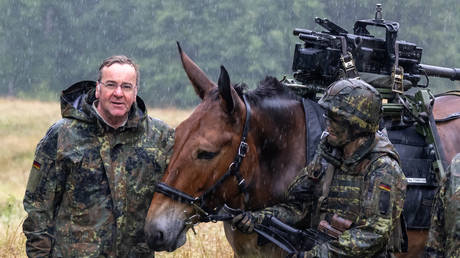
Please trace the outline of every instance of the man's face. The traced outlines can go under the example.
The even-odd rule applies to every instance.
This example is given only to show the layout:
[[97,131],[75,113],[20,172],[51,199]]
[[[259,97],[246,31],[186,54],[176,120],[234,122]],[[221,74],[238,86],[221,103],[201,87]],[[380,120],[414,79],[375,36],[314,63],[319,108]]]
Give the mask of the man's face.
[[123,64],[115,63],[108,67],[104,67],[101,71],[101,80],[97,84],[96,92],[96,97],[99,101],[97,109],[100,114],[105,120],[111,124],[116,124],[125,120],[132,105],[135,102],[137,93],[136,78],[137,75],[134,67],[128,64]]
[[351,141],[350,127],[347,121],[346,121],[340,116],[330,113],[324,116],[326,120],[326,129],[329,134],[327,137],[327,142],[331,145],[335,147],[343,147],[347,143]]

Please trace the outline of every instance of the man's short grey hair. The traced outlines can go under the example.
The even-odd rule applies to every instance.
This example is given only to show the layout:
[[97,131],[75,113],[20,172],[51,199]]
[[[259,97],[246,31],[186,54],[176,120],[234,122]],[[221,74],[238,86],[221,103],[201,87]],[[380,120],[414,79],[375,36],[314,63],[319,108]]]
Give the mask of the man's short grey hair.
[[105,67],[109,67],[115,63],[122,64],[127,64],[131,65],[135,69],[136,75],[136,86],[140,85],[139,84],[140,75],[139,71],[138,66],[134,61],[134,60],[123,55],[115,55],[105,59],[99,67],[98,76],[97,80],[100,81],[102,77],[102,69]]

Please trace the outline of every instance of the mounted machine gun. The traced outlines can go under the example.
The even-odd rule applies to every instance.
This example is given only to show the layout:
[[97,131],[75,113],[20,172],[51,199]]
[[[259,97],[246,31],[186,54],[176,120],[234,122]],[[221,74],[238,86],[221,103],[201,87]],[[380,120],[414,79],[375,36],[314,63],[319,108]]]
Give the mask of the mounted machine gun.
[[[398,76],[402,75],[410,83],[404,87],[428,87],[428,79],[425,85],[418,85],[422,75],[426,78],[433,76],[448,78],[452,80],[460,80],[460,69],[421,64],[422,48],[413,43],[397,40],[397,34],[399,30],[399,22],[386,21],[382,18],[381,5],[378,3],[375,19],[358,20],[354,24],[353,35],[328,19],[315,18],[315,22],[328,31],[318,32],[298,28],[294,29],[294,35],[304,42],[296,45],[293,60],[294,79],[302,85],[315,85],[311,90],[322,92],[326,86],[339,78],[349,74],[354,69],[361,73],[367,73],[390,76],[395,73],[397,82]],[[385,39],[377,38],[368,31],[372,27],[380,27],[385,29]]]
[[[357,20],[354,25],[353,34],[327,19],[315,18],[315,22],[327,30],[320,32],[298,28],[294,29],[294,33],[303,43],[296,44],[294,53],[292,66],[294,79],[283,79],[282,83],[304,97],[317,101],[321,95],[331,83],[341,78],[350,78],[359,77],[374,86],[382,96],[384,117],[382,129],[387,130],[389,137],[402,157],[402,164],[410,187],[407,196],[415,196],[411,191],[417,192],[422,191],[423,200],[406,200],[406,211],[415,210],[415,207],[407,207],[422,202],[429,207],[440,178],[444,176],[444,171],[448,163],[443,152],[432,112],[435,97],[428,88],[430,75],[455,80],[460,80],[460,69],[421,64],[422,48],[413,43],[396,39],[400,27],[398,22],[383,20],[382,15],[382,6],[378,3],[374,19]],[[417,214],[409,218],[408,224],[409,228],[427,228],[429,224],[429,208],[421,220]],[[379,38],[368,32],[372,29],[385,29],[385,38]],[[406,146],[408,142],[416,142],[415,146]],[[421,78],[425,78],[425,83],[420,85]],[[448,119],[460,117],[458,113]],[[415,168],[415,164],[425,164]]]

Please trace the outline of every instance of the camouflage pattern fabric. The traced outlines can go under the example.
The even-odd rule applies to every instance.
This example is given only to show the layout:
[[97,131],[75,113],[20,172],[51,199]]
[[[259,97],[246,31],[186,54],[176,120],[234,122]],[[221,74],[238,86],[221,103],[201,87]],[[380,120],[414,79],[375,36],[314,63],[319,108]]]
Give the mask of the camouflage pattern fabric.
[[24,199],[24,207],[28,215],[22,227],[27,238],[26,246],[27,256],[35,257],[154,257],[153,251],[149,250],[144,238],[144,221],[153,195],[156,182],[162,177],[172,151],[174,131],[161,121],[148,117],[143,101],[138,97],[130,111],[127,123],[116,130],[106,125],[92,107],[94,100],[94,88],[82,87],[75,85],[61,95],[62,119],[52,126],[38,145],[30,174]]
[[435,198],[430,227],[426,248],[425,257],[460,257],[460,153],[453,158],[446,177],[441,180],[441,186]]
[[[385,257],[390,253],[400,251],[402,236],[400,217],[405,198],[407,181],[399,165],[399,156],[391,143],[382,133],[378,132],[372,137],[355,152],[350,159],[343,160],[335,149],[331,149],[323,139],[320,144],[315,158],[300,174],[289,187],[285,202],[265,209],[261,211],[253,212],[258,221],[267,214],[272,214],[286,223],[301,228],[309,227],[304,223],[309,222],[311,227],[316,229],[320,220],[329,220],[332,215],[336,214],[353,222],[352,226],[341,234],[338,239],[316,246],[311,250],[305,253],[305,257],[325,257],[346,256]],[[327,196],[322,195],[327,187],[326,176],[328,168],[333,171]]]
[[317,103],[324,108],[324,109],[341,116],[346,117],[347,121],[364,131],[369,132],[376,132],[379,126],[379,122],[382,114],[380,93],[374,88],[363,80],[357,79],[346,79],[337,81],[329,86],[325,94]]

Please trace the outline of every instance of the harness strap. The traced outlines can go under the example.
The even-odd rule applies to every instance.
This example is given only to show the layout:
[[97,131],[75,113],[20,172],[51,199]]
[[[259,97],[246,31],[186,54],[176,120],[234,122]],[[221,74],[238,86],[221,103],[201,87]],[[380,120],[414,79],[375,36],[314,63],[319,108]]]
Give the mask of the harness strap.
[[436,124],[437,123],[441,123],[450,121],[455,119],[460,118],[460,112],[455,112],[457,113],[450,114],[449,116],[439,119],[435,119]]
[[[437,123],[447,122],[455,119],[460,118],[460,112],[456,112],[456,113],[451,114],[444,118],[436,119],[435,120],[436,124]],[[453,91],[449,91],[435,95],[435,97],[448,96],[455,96],[460,97],[460,91],[458,90],[451,90]]]
[[435,97],[446,96],[456,96],[460,97],[460,90],[452,90],[450,91],[445,92],[438,94],[436,94]]
[[230,165],[226,173],[210,188],[199,198],[202,200],[204,207],[204,199],[209,195],[213,194],[220,185],[230,176],[234,176],[237,180],[237,184],[240,192],[244,194],[245,202],[249,199],[246,190],[246,186],[244,178],[241,175],[239,170],[241,165],[242,159],[245,157],[249,147],[246,141],[250,126],[250,117],[251,109],[245,95],[243,95],[243,99],[246,107],[246,113],[245,124],[243,130],[240,144],[237,153],[234,160]]
[[189,204],[192,204],[199,200],[197,199],[199,198],[195,198],[190,195],[179,190],[171,187],[161,182],[156,185],[155,192],[161,193],[165,195],[174,200],[181,202],[185,202]]

